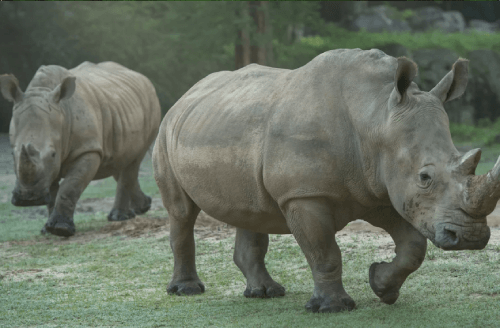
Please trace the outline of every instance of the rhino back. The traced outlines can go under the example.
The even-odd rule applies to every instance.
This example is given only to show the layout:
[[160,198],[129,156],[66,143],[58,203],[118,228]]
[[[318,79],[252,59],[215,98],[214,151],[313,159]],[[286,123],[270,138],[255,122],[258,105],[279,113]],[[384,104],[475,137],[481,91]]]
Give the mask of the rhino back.
[[159,102],[154,88],[151,82],[141,74],[133,71],[113,62],[107,62],[96,64],[86,62],[69,71],[77,78],[76,96],[71,104],[72,122],[72,146],[77,154],[90,148],[99,148],[102,153],[102,163],[99,175],[109,176],[112,171],[123,167],[145,152],[156,136],[161,118],[161,112]]
[[382,120],[385,114],[383,110],[377,112],[372,104],[380,95],[393,74],[394,59],[378,51],[342,50],[325,53],[298,70],[284,70],[251,65],[237,71],[212,74],[198,83],[183,96],[168,113],[164,122],[167,133],[168,158],[176,177],[186,191],[201,208],[218,219],[231,223],[231,216],[279,216],[281,206],[290,198],[320,195],[337,200],[344,200],[351,196],[362,199],[372,199],[361,172],[364,166],[359,140],[372,119]]

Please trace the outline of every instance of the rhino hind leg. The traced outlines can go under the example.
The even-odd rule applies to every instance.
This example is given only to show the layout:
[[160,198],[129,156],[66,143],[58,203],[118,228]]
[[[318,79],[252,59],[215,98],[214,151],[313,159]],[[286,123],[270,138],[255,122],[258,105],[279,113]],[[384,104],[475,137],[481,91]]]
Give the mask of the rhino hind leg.
[[[203,293],[206,289],[197,274],[195,262],[194,224],[200,211],[199,207],[183,192],[177,197],[177,203],[167,207],[169,215],[170,229],[170,244],[174,258],[174,266],[172,278],[167,287],[167,294],[184,295],[194,295]],[[164,194],[162,191],[162,198],[165,204]]]
[[200,210],[200,209],[188,195],[184,191],[168,165],[168,161],[163,161],[163,156],[153,153],[154,178],[159,188],[163,204],[168,212],[170,227],[170,245],[173,253],[174,263],[172,278],[167,287],[167,293],[173,295],[194,295],[203,293],[206,290],[198,275],[196,270],[195,255],[194,225]]
[[146,213],[151,208],[152,198],[144,194],[140,188],[138,183],[137,182],[137,187],[134,191],[131,196],[131,204],[132,210],[136,213],[134,214],[140,215]]
[[342,281],[342,266],[341,253],[334,237],[336,231],[333,211],[329,202],[322,198],[306,198],[304,199],[293,199],[286,204],[285,211],[285,216],[290,229],[306,257],[311,268],[315,286],[312,297],[306,305],[306,310],[317,313],[349,311],[355,309],[355,303],[345,290]]
[[117,181],[117,185],[115,199],[113,207],[108,216],[108,221],[123,221],[131,219],[135,217],[137,213],[134,211],[133,204],[134,197],[137,192],[137,188],[140,191],[138,180],[138,174],[141,160],[137,159],[122,171],[114,175],[115,180]]
[[238,228],[236,234],[235,250],[233,258],[235,263],[247,279],[247,286],[244,292],[244,296],[248,298],[261,298],[280,297],[285,295],[285,288],[273,280],[269,274],[265,266],[264,259],[268,249],[269,239],[268,235],[266,234],[252,232],[244,229]]
[[389,304],[394,304],[399,296],[399,291],[406,278],[413,272],[419,268],[425,257],[427,242],[426,238],[409,223],[405,220],[393,209],[378,214],[365,220],[372,224],[382,228],[390,234],[396,245],[396,255],[392,262],[388,263],[384,262],[374,263],[370,266],[369,273],[369,281],[372,289],[382,302]]

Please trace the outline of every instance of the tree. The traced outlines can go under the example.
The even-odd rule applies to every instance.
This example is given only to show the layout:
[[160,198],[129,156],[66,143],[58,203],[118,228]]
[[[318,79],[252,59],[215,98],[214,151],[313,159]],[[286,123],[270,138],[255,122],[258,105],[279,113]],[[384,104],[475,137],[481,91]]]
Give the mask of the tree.
[[[165,113],[188,89],[201,79],[211,73],[223,70],[235,70],[235,65],[241,67],[251,62],[274,66],[280,61],[275,55],[275,44],[289,44],[294,42],[287,35],[288,27],[306,25],[315,28],[319,21],[319,4],[315,2],[193,2],[187,1],[159,2],[96,2],[6,3],[0,7],[0,27],[9,33],[0,39],[2,54],[0,58],[0,74],[13,73],[18,77],[24,89],[40,65],[56,64],[70,69],[85,61],[97,62],[106,61],[115,61],[148,77],[155,86]],[[10,119],[11,105],[1,99],[0,110],[6,108],[9,116],[1,117],[0,125],[4,132]],[[247,41],[240,42],[247,35]]]
[[263,65],[273,65],[272,46],[272,26],[270,22],[268,2],[264,1],[249,1],[247,2],[241,2],[236,14],[242,18],[242,26],[237,32],[237,40],[235,44],[235,64],[236,70],[251,63],[257,63]]

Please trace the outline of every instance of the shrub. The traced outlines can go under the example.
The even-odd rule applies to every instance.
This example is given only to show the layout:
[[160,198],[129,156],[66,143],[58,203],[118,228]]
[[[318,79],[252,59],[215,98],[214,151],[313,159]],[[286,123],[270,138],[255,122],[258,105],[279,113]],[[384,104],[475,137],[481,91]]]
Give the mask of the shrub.
[[489,49],[500,52],[500,33],[488,34],[484,34],[473,32],[468,34],[460,33],[443,33],[439,31],[433,31],[418,33],[402,32],[404,33],[370,33],[365,31],[355,32],[349,31],[338,27],[332,24],[327,24],[325,28],[320,35],[305,37],[298,42],[291,45],[287,45],[275,40],[274,45],[276,53],[276,63],[278,67],[289,68],[293,69],[301,66],[305,64],[313,58],[323,52],[334,49],[351,48],[355,48],[368,49],[380,47],[387,44],[395,43],[400,44],[410,50],[425,48],[445,48],[454,51],[465,58],[471,50]]

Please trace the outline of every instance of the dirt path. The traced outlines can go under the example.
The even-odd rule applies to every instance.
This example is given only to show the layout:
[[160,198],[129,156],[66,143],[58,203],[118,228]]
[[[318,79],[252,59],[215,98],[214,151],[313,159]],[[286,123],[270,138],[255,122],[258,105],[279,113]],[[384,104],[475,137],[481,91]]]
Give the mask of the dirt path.
[[[158,237],[169,235],[169,226],[161,199],[155,198],[152,203],[151,212],[158,211],[162,213],[162,217],[141,216],[125,222],[116,222],[110,223],[100,230],[83,233],[78,232],[71,238],[62,238],[58,243],[81,243],[96,239],[106,238],[112,235],[126,235],[130,237],[136,237],[144,235],[150,235]],[[11,192],[15,182],[15,175],[13,169],[13,160],[11,154],[11,150],[7,134],[0,134],[0,203],[5,203],[10,201]],[[201,212],[194,227],[197,238],[218,240],[235,235],[235,228],[231,227],[212,218],[205,213]],[[354,233],[361,237],[375,234],[387,237],[380,239],[382,243],[386,239],[390,241],[390,237],[381,229],[375,227],[361,220],[357,220],[348,225],[345,229],[338,233],[339,239]],[[113,197],[106,198],[89,198],[80,200],[76,207],[76,213],[88,213],[109,212],[113,204]],[[500,205],[495,210],[488,218],[488,225],[493,226],[491,242],[500,243]],[[34,208],[21,208],[13,211],[22,214],[25,219],[47,218],[47,211],[45,207],[36,207]],[[149,154],[141,166],[140,175],[152,174]],[[47,239],[47,242],[54,243],[54,239]],[[98,185],[100,181],[96,181],[91,184]],[[10,242],[14,243],[31,243],[29,242]]]

